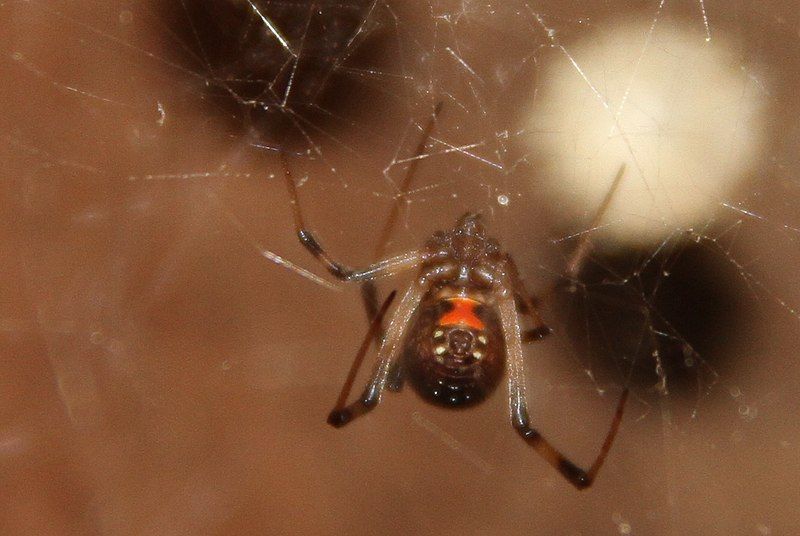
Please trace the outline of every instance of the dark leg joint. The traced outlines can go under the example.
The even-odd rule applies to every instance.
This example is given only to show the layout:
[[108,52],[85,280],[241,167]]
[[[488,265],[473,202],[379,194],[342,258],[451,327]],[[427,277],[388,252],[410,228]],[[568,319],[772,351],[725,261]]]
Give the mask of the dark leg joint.
[[324,263],[329,272],[338,279],[343,280],[349,280],[353,274],[352,270],[346,268],[339,264],[332,261],[326,256],[322,247],[316,238],[308,231],[301,230],[297,232],[299,239],[306,249],[318,259]]
[[352,411],[346,408],[344,409],[331,411],[327,419],[327,423],[332,426],[336,428],[340,428],[347,424],[352,420],[353,416]]
[[515,423],[514,427],[527,444],[533,448],[551,464],[566,479],[579,490],[583,490],[591,485],[594,477],[590,477],[588,473],[571,462],[552,447],[538,432],[527,425],[526,422]]
[[568,460],[562,459],[559,463],[559,470],[577,489],[581,490],[587,488],[592,484],[592,480],[588,476],[586,472],[578,467]]
[[358,417],[370,411],[376,407],[378,402],[378,397],[368,398],[365,397],[344,408],[332,410],[327,419],[328,424],[337,428],[342,427]]
[[340,265],[332,263],[328,268],[329,272],[338,279],[348,281],[350,280],[352,275],[352,271],[344,268]]
[[529,429],[522,432],[523,436],[527,442],[533,445],[539,444],[541,440],[541,435],[537,432]]
[[322,253],[322,247],[313,235],[309,232],[305,230],[300,230],[297,234],[300,241],[314,256],[319,257]]
[[527,442],[533,446],[536,446],[541,440],[541,435],[536,431],[527,426],[522,427],[518,426],[516,428],[518,432]]

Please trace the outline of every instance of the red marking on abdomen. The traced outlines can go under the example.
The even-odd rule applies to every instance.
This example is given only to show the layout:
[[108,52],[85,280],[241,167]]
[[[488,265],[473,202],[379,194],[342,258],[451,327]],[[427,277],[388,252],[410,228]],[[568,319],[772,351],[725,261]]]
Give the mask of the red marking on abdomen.
[[477,330],[482,330],[486,327],[483,322],[475,313],[475,308],[480,302],[467,298],[462,298],[459,297],[446,300],[453,305],[453,309],[449,311],[440,317],[438,324],[442,326],[455,325],[466,325]]

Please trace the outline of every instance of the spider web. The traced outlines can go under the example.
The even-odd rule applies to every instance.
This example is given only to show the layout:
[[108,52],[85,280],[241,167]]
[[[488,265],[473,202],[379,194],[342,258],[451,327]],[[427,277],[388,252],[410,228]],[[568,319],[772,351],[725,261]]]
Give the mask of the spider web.
[[[558,2],[217,1],[175,2],[18,1],[0,4],[9,33],[2,42],[4,114],[2,139],[8,216],[4,231],[3,386],[9,401],[0,432],[0,452],[19,463],[9,472],[6,523],[18,533],[47,526],[108,533],[240,533],[255,529],[298,533],[439,531],[525,533],[783,533],[794,527],[797,425],[791,402],[799,382],[793,352],[800,325],[797,157],[797,21],[794,9],[751,2],[589,2],[576,7]],[[515,259],[555,335],[527,349],[529,403],[537,428],[579,463],[592,458],[622,387],[633,392],[617,444],[590,495],[576,495],[518,441],[507,422],[500,392],[483,408],[455,414],[426,406],[409,391],[385,397],[379,411],[336,434],[322,425],[366,325],[358,289],[332,282],[296,242],[277,153],[288,156],[308,221],[334,256],[356,266],[374,261],[377,238],[392,205],[400,210],[385,253],[412,249],[466,211],[480,211],[492,233]],[[625,164],[622,192],[598,222],[592,220],[616,170]],[[576,279],[565,278],[571,253],[587,237],[592,248]],[[422,154],[413,152],[437,104],[443,105]],[[405,172],[416,162],[414,180],[404,189]],[[408,280],[381,282],[383,294]]]

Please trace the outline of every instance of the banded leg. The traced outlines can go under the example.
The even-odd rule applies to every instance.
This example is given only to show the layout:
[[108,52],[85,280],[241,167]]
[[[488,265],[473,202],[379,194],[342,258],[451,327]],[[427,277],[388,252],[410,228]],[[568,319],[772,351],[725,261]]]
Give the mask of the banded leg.
[[[378,352],[375,369],[369,382],[360,398],[349,405],[345,405],[352,382],[363,355],[370,346],[374,333],[380,325],[383,314],[379,314],[374,320],[360,349],[357,358],[334,408],[330,413],[327,422],[337,428],[347,424],[357,417],[363,415],[376,407],[386,386],[390,371],[400,355],[402,349],[403,337],[406,328],[424,293],[425,287],[424,281],[420,279],[413,283],[403,297],[389,323],[385,338]],[[384,313],[389,304],[385,302],[380,313]]]
[[[567,278],[573,281],[577,278],[590,251],[592,246],[590,238],[590,232],[582,233],[577,246],[568,259],[566,265],[565,271]],[[590,231],[596,229],[600,224],[604,217],[614,197],[618,190],[625,173],[626,166],[623,162],[618,170],[607,193],[604,197],[588,228]]]
[[[419,162],[442,107],[443,103],[441,100],[435,107],[426,125],[422,130],[422,134],[404,177],[397,189],[397,196],[393,203],[389,214],[380,233],[372,259],[379,259],[385,257],[385,247],[392,234],[400,209],[400,197],[406,194],[411,187]],[[376,316],[378,309],[377,287],[372,280],[366,280],[362,285],[362,298],[368,322]],[[393,391],[399,391],[402,386],[402,371],[398,365],[392,369],[386,388]],[[376,347],[379,347],[384,337],[383,326],[375,334]]]
[[[420,156],[424,152],[437,118],[442,110],[441,100],[434,108],[431,115],[422,131],[422,135],[414,152],[414,156],[409,164],[404,177],[397,189],[397,196],[395,200],[378,237],[378,241],[372,259],[381,259],[386,253],[386,245],[394,230],[395,223],[400,212],[400,198],[408,192],[414,180],[420,160]],[[361,299],[364,304],[364,310],[367,315],[367,322],[371,322],[378,313],[378,289],[374,281],[368,279],[361,284]],[[389,379],[386,384],[386,388],[390,391],[399,391],[403,386],[403,372],[398,362],[389,372]],[[379,349],[384,336],[383,324],[381,324],[374,334],[375,347]]]
[[[551,332],[539,317],[535,304],[548,298],[556,289],[561,282],[560,280],[551,285],[536,298],[527,293],[515,267],[512,268],[511,277],[518,300],[518,306],[521,313],[530,316],[534,324],[533,328],[524,332],[522,338],[525,343],[538,341]],[[576,247],[570,255],[566,263],[564,278],[574,285],[587,259],[592,247],[590,233],[586,231],[580,238]],[[626,165],[622,163],[608,191],[602,201],[589,226],[589,230],[597,228],[605,216],[606,212],[618,190],[625,173]]]
[[361,281],[396,274],[418,266],[421,261],[421,253],[415,250],[379,261],[363,269],[354,269],[335,261],[324,249],[314,235],[306,228],[299,202],[295,183],[284,154],[280,152],[280,158],[283,166],[286,185],[289,193],[296,231],[301,244],[318,260],[325,266],[329,273],[338,279],[345,281]]
[[527,407],[521,333],[515,300],[509,297],[500,301],[499,306],[509,361],[509,409],[513,426],[524,440],[546,461],[577,489],[581,490],[591,486],[603,464],[613,443],[619,428],[628,394],[627,387],[623,392],[618,403],[610,428],[605,438],[599,454],[588,470],[582,469],[569,460],[530,425]]
[[376,333],[380,329],[381,324],[386,312],[394,299],[396,295],[396,291],[392,291],[387,297],[381,307],[376,313],[354,359],[347,377],[343,385],[334,408],[329,415],[328,422],[334,425],[335,416],[340,417],[342,412],[345,407],[355,379],[359,369]]
[[527,330],[521,335],[523,342],[527,343],[541,340],[552,332],[552,331],[545,323],[539,314],[532,297],[526,289],[523,281],[519,274],[515,263],[511,257],[507,256],[505,262],[505,271],[507,279],[510,283],[513,292],[517,307],[522,314],[528,316],[533,324],[532,328]]
[[[379,314],[377,306],[377,288],[372,280],[368,280],[363,283],[361,288],[363,301],[368,321],[372,322]],[[397,392],[402,389],[403,379],[403,373],[400,362],[396,362],[391,368],[387,382],[386,389],[390,391]],[[374,329],[371,328],[371,340],[374,340],[377,348],[380,348],[381,342],[384,338],[383,324],[382,319]],[[365,342],[368,348],[371,341],[368,338]]]

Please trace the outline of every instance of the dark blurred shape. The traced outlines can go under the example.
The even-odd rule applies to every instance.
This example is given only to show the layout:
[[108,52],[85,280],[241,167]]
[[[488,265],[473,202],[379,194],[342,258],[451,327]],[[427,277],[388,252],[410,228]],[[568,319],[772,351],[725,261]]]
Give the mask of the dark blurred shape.
[[376,64],[391,55],[386,49],[386,33],[380,18],[384,11],[367,0],[272,2],[257,0],[216,0],[200,2],[172,1],[161,3],[161,17],[176,37],[173,53],[180,54],[180,62],[187,68],[206,78],[206,98],[227,117],[233,118],[235,127],[247,129],[264,143],[284,146],[288,135],[290,142],[305,138],[304,133],[334,129],[353,120],[353,116],[364,102],[370,102],[369,74],[381,69]]
[[644,258],[641,250],[632,250],[609,256],[593,255],[581,275],[581,286],[558,293],[558,301],[570,340],[581,354],[590,359],[599,376],[618,378],[621,373],[632,375],[622,379],[644,391],[666,389],[672,394],[696,397],[699,389],[703,391],[715,383],[720,369],[725,369],[727,356],[737,356],[730,349],[737,342],[731,335],[747,332],[749,316],[736,270],[720,251],[691,241],[678,240],[663,248],[651,258]]

